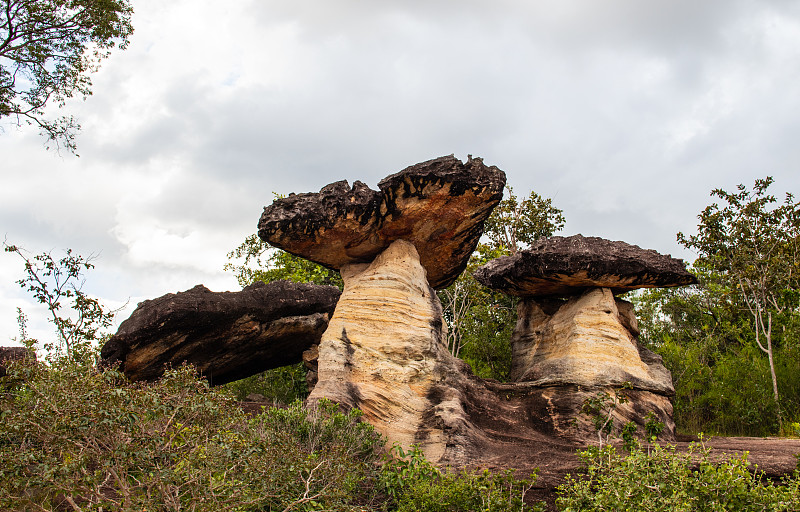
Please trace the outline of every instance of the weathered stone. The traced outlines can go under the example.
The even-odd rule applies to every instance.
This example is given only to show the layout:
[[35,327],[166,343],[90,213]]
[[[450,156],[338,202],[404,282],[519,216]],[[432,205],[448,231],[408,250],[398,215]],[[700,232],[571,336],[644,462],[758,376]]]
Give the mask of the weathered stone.
[[616,294],[644,287],[669,287],[693,284],[697,282],[695,277],[686,270],[683,261],[622,242],[575,235],[568,237],[551,237],[534,242],[529,249],[523,250],[512,256],[504,256],[491,261],[478,269],[474,274],[477,280],[486,286],[514,295],[526,297],[565,297],[579,294],[590,288],[609,288]]
[[416,246],[429,282],[435,289],[449,286],[464,269],[481,236],[484,222],[501,198],[506,175],[495,167],[486,167],[480,158],[471,158],[465,163],[450,155],[418,164],[386,178],[379,183],[380,193],[357,181],[351,189],[345,180],[324,187],[319,193],[301,194],[279,199],[264,209],[259,224],[259,236],[274,246],[336,270],[355,263],[369,263],[395,240],[407,240]]
[[7,374],[7,362],[19,362],[28,359],[36,360],[36,354],[23,347],[0,347],[0,377],[5,377]]
[[[656,355],[648,356],[649,364],[643,362],[635,335],[623,324],[631,322],[624,301],[617,302],[608,288],[595,288],[566,301],[546,301],[538,302],[534,299],[523,299],[518,306],[518,321],[512,336],[512,361],[511,378],[515,381],[527,381],[537,386],[576,385],[586,387],[611,387],[630,382],[634,388],[669,396],[675,394],[670,374]],[[618,308],[623,303],[623,314]]]
[[336,287],[278,281],[267,284],[259,283],[249,286],[240,292],[212,292],[200,284],[185,292],[170,294],[141,303],[129,318],[122,323],[118,331],[102,348],[101,355],[104,364],[118,362],[126,375],[133,380],[153,380],[162,376],[166,365],[177,366],[185,362],[193,364],[214,385],[241,379],[265,370],[300,362],[303,351],[318,342],[327,325],[340,293]]
[[[538,446],[544,451],[590,437],[585,431],[577,429],[561,432],[572,424],[549,404],[555,400],[547,394],[554,388],[544,388],[525,383],[500,384],[475,377],[466,364],[450,355],[445,346],[446,328],[437,296],[427,282],[416,249],[408,242],[396,241],[370,264],[353,264],[342,269],[345,288],[319,348],[319,380],[309,398],[309,404],[326,397],[345,407],[357,407],[363,411],[365,419],[388,439],[388,444],[398,443],[405,448],[418,444],[430,461],[442,464],[462,464],[479,460],[488,464],[506,457],[520,447]],[[574,412],[568,404],[560,408]]]

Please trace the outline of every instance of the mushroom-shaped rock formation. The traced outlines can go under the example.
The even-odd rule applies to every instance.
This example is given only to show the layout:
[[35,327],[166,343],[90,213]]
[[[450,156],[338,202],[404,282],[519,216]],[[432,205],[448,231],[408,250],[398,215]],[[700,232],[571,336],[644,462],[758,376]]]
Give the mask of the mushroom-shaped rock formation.
[[561,401],[561,409],[554,407],[554,423],[569,421],[580,414],[583,399],[605,392],[613,397],[614,391],[630,384],[631,403],[614,411],[619,421],[641,421],[646,412],[652,412],[665,424],[667,439],[675,435],[670,398],[674,393],[671,376],[659,356],[640,346],[637,341],[639,332],[631,304],[613,296],[618,293],[642,287],[665,287],[692,284],[697,281],[685,268],[682,261],[625,243],[578,235],[570,237],[553,237],[539,241],[526,250],[491,261],[476,271],[475,276],[482,284],[523,298],[518,305],[518,320],[512,338],[512,380],[540,387],[562,388],[575,395],[571,401]]
[[431,461],[443,464],[466,464],[481,460],[487,462],[514,452],[514,446],[537,446],[546,451],[554,445],[567,443],[553,438],[553,434],[569,437],[559,430],[572,428],[568,425],[554,425],[549,417],[540,420],[550,399],[527,384],[502,384],[484,381],[473,376],[467,365],[450,354],[445,346],[446,328],[437,296],[428,282],[416,248],[409,241],[397,240],[369,264],[353,264],[341,268],[345,289],[319,346],[318,381],[309,398],[310,404],[321,398],[331,399],[346,407],[359,407],[365,418],[387,437],[389,445],[398,443],[406,448],[417,443]]
[[465,164],[451,155],[414,165],[384,179],[379,184],[380,191],[374,191],[358,180],[350,187],[345,180],[331,184],[316,193],[296,194],[275,200],[271,206],[266,206],[259,222],[259,236],[272,245],[336,270],[355,263],[370,263],[395,240],[407,240],[415,245],[427,274],[427,281],[436,289],[449,286],[463,271],[482,234],[484,222],[501,198],[505,184],[505,174],[495,167],[487,167],[480,158],[469,158]]
[[212,292],[200,284],[187,291],[142,302],[101,349],[101,357],[104,364],[120,363],[120,368],[131,380],[154,380],[163,375],[166,365],[177,366],[185,362],[192,363],[214,385],[227,383],[270,369],[302,361],[302,353],[320,340],[341,292],[336,287],[278,281],[268,284],[256,283],[239,292]]
[[590,288],[610,288],[615,295],[642,287],[671,287],[695,284],[697,279],[686,270],[681,260],[619,241],[576,235],[568,237],[556,236],[539,240],[531,245],[530,249],[520,251],[513,255],[498,258],[477,269],[474,275],[478,281],[486,286],[513,295],[525,297],[565,297],[579,294]]

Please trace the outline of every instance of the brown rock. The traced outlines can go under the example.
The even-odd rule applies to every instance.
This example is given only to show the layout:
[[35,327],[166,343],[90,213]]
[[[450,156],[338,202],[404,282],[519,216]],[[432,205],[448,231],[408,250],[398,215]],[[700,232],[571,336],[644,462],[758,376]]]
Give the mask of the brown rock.
[[557,439],[557,426],[569,427],[567,418],[553,418],[544,394],[550,391],[527,383],[501,384],[482,380],[473,375],[466,364],[450,355],[445,344],[446,328],[437,296],[425,279],[425,273],[413,244],[401,240],[395,242],[370,264],[353,264],[342,269],[345,289],[319,347],[319,381],[309,397],[309,404],[320,398],[332,399],[345,407],[357,407],[363,411],[365,419],[388,439],[388,446],[397,443],[406,448],[418,444],[430,460],[442,464],[491,463],[519,447],[536,446],[547,452],[555,446],[570,445],[579,433],[570,431],[565,439]]
[[303,351],[318,342],[338,299],[340,292],[336,287],[278,281],[269,284],[259,283],[249,286],[240,292],[211,292],[201,284],[185,292],[170,294],[141,303],[129,318],[122,323],[118,331],[102,348],[101,357],[104,364],[120,362],[120,367],[131,380],[153,380],[162,376],[166,365],[177,366],[185,362],[193,364],[215,385],[237,380],[269,369],[300,362]]
[[513,255],[498,258],[477,269],[474,275],[478,281],[487,286],[512,295],[527,297],[566,297],[579,294],[589,288],[609,288],[616,294],[644,287],[669,287],[696,284],[696,278],[686,270],[683,261],[622,242],[575,235],[568,237],[552,237],[536,241],[530,248]]
[[618,386],[629,381],[635,388],[671,396],[674,392],[670,374],[660,361],[643,362],[635,337],[623,324],[617,302],[608,288],[595,288],[565,302],[550,301],[542,304],[533,299],[524,299],[518,306],[518,321],[511,339],[513,355],[511,377],[515,381],[529,381],[538,386],[548,386],[570,384],[586,387],[599,387]]
[[272,205],[265,208],[259,223],[259,236],[274,246],[336,270],[355,263],[369,263],[395,240],[408,240],[416,246],[429,282],[436,288],[448,287],[464,269],[482,234],[484,222],[501,198],[506,175],[495,167],[486,167],[480,158],[471,158],[465,163],[450,155],[418,164],[386,178],[379,183],[380,193],[357,181],[351,189],[345,180],[326,186],[318,193],[293,195],[275,201]]

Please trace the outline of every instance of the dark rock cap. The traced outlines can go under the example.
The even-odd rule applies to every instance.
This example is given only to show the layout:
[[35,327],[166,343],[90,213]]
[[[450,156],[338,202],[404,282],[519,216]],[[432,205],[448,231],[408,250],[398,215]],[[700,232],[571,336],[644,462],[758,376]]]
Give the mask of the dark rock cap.
[[239,292],[212,292],[201,284],[186,291],[142,302],[101,349],[101,363],[106,366],[118,362],[122,371],[132,380],[153,380],[162,376],[166,365],[176,367],[185,362],[193,364],[215,385],[241,379],[269,369],[301,362],[303,352],[319,341],[341,293],[336,287],[284,281],[268,283],[256,283]]
[[592,287],[606,287],[616,294],[644,287],[671,287],[695,284],[697,279],[687,271],[682,260],[620,241],[576,235],[568,237],[552,237],[536,241],[531,247],[512,256],[504,256],[491,261],[476,270],[473,276],[485,286],[514,295],[528,297],[565,297],[578,294]]
[[448,287],[463,271],[483,232],[483,223],[501,199],[506,178],[502,170],[484,165],[481,158],[469,158],[465,164],[451,155],[414,165],[384,179],[379,184],[380,191],[374,191],[358,180],[350,187],[345,180],[331,184],[318,192],[294,195],[276,200],[272,205],[265,207],[259,222],[259,237],[274,246],[336,270],[348,264],[369,262],[396,240],[403,239],[413,243],[416,247],[430,284],[435,288]]

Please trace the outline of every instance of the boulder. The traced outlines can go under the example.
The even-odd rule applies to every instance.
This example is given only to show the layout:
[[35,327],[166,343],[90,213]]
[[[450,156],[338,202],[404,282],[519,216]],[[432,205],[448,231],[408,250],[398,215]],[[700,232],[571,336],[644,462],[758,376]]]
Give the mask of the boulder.
[[296,194],[275,200],[272,205],[265,207],[259,222],[259,236],[272,245],[335,270],[357,263],[369,263],[395,240],[405,240],[414,244],[418,251],[429,282],[436,289],[449,286],[466,267],[469,257],[477,245],[483,230],[483,224],[502,197],[506,174],[495,167],[487,167],[480,158],[469,158],[465,164],[451,155],[417,164],[382,180],[376,192],[358,180],[350,187],[345,180],[331,184],[316,193]]
[[580,294],[590,288],[608,288],[617,294],[644,287],[671,287],[695,284],[697,279],[686,270],[682,260],[622,242],[578,235],[567,237],[553,237],[542,239],[532,244],[530,248],[518,252],[514,255],[497,258],[477,269],[473,276],[485,286],[513,295],[525,297],[565,297]]
[[153,380],[160,377],[167,366],[177,366],[185,362],[193,364],[214,386],[247,377],[266,370],[300,362],[303,352],[319,341],[340,294],[336,287],[279,281],[267,284],[256,283],[239,292],[213,292],[200,285],[184,292],[167,295],[140,303],[131,316],[121,324],[117,333],[101,349],[102,364],[119,363],[121,369],[131,380]]

